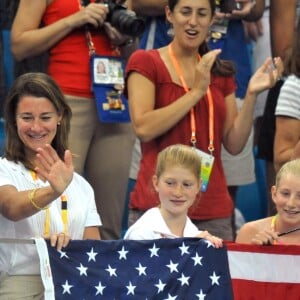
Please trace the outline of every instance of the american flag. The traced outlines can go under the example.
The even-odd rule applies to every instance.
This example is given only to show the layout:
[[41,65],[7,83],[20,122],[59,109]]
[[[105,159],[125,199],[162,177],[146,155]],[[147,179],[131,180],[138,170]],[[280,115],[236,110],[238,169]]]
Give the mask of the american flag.
[[226,247],[218,249],[214,248],[211,243],[202,239],[192,238],[179,238],[177,239],[162,239],[143,241],[120,240],[112,241],[95,241],[91,240],[81,241],[73,241],[62,251],[58,251],[47,243],[49,257],[41,255],[42,251],[38,250],[40,256],[42,276],[44,280],[45,290],[45,299],[58,299],[87,300],[91,299],[128,300],[159,299],[210,300],[229,300],[233,299],[231,280],[229,270]]
[[234,300],[300,300],[300,245],[284,245],[264,246],[240,244],[228,243],[227,245],[229,265],[234,293]]

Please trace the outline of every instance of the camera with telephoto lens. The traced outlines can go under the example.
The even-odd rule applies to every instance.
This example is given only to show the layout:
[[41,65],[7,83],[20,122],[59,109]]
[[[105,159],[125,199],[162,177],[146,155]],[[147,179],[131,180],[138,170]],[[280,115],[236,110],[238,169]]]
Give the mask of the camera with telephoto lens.
[[141,36],[145,29],[145,22],[143,18],[138,17],[131,12],[125,5],[116,3],[117,2],[109,0],[104,2],[108,7],[109,11],[106,20],[108,22],[114,27],[123,34],[130,36],[137,37]]
[[234,10],[238,10],[241,9],[241,5],[240,3],[235,1],[236,0],[215,0],[216,6],[219,12],[226,13],[231,13],[233,9]]

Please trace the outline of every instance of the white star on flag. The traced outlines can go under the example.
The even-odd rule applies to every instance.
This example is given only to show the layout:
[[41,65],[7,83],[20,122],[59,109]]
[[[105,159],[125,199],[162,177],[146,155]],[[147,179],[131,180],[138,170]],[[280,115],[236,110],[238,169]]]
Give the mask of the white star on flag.
[[109,264],[107,269],[104,270],[108,271],[111,277],[114,276],[118,277],[117,276],[116,273],[116,269],[111,267]]
[[156,247],[155,243],[154,243],[152,248],[148,249],[151,253],[150,257],[157,256],[158,258],[158,252],[159,248],[156,248]]
[[189,279],[190,277],[189,276],[187,277],[182,273],[180,278],[176,279],[181,282],[181,286],[182,286],[186,284],[188,287],[189,283]]
[[134,295],[134,291],[136,287],[135,285],[134,287],[130,281],[128,286],[125,287],[128,289],[127,295],[131,295],[130,294]]
[[65,284],[62,285],[63,289],[63,294],[67,293],[71,295],[71,291],[70,290],[73,286],[74,285],[69,285],[68,280],[66,280]]
[[58,250],[60,251],[57,251],[61,254],[60,257],[61,258],[65,258],[63,257],[68,258],[69,258],[66,253],[66,252]]
[[196,294],[196,295],[198,298],[198,300],[204,300],[204,299],[206,295],[206,294],[203,293],[202,289],[201,289],[199,294]]
[[215,285],[219,285],[219,280],[220,276],[216,276],[215,272],[214,271],[212,276],[208,276],[210,277],[212,281],[212,285],[217,284]]
[[141,264],[140,262],[138,267],[135,268],[139,271],[139,276],[144,275],[146,276],[146,272],[144,271],[146,271],[146,267],[143,267]]
[[170,273],[174,272],[178,272],[177,268],[178,264],[172,262],[172,260],[169,261],[171,262],[167,265],[166,266],[170,269]]
[[78,266],[77,268],[80,272],[80,276],[84,275],[87,276],[87,273],[86,272],[88,268],[83,266],[81,263],[79,268]]
[[124,245],[121,250],[122,251],[118,251],[119,255],[119,260],[123,259],[122,258],[126,260],[127,259],[126,254],[127,256],[128,251],[125,250]]
[[188,252],[189,247],[187,245],[186,247],[183,241],[182,246],[181,246],[178,248],[182,251],[181,252],[182,257],[184,254],[189,254],[189,250]]
[[96,295],[101,294],[99,295],[103,295],[103,290],[104,290],[106,286],[102,286],[101,282],[99,282],[98,286],[95,286],[96,290],[97,290]]
[[88,262],[93,261],[97,262],[96,261],[96,255],[99,253],[95,252],[94,251],[93,246],[90,251],[91,252],[87,252],[87,254],[89,257]]
[[202,266],[202,261],[203,257],[198,255],[197,251],[195,255],[196,256],[194,256],[190,258],[194,260],[194,266],[198,265],[198,264]]
[[207,248],[211,247],[215,247],[214,246],[209,240],[204,239],[205,243],[206,241],[207,247]]
[[159,279],[159,283],[155,285],[158,289],[157,293],[159,293],[163,291],[165,286],[167,285],[165,284],[160,280],[162,279]]

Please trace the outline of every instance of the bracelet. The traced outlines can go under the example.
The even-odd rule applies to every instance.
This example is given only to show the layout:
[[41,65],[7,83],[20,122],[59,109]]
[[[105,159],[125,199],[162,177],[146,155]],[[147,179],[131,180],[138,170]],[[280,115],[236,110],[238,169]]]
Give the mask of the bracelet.
[[47,210],[45,209],[49,208],[49,206],[41,207],[37,205],[34,201],[34,198],[36,193],[38,189],[39,188],[36,188],[34,189],[28,193],[28,198],[33,206],[37,209],[40,210]]

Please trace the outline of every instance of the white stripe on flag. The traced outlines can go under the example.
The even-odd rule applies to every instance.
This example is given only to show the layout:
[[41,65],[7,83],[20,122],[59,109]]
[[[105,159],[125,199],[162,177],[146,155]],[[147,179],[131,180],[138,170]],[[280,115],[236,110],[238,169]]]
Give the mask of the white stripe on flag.
[[232,279],[241,279],[258,281],[265,282],[299,283],[300,283],[300,255],[269,254],[249,252],[230,251],[229,249],[228,254],[229,266]]
[[45,240],[41,238],[35,238],[34,241],[35,239],[36,246],[40,261],[40,269],[45,291],[44,292],[44,299],[47,300],[55,300],[55,297],[54,288],[50,263],[47,246]]

